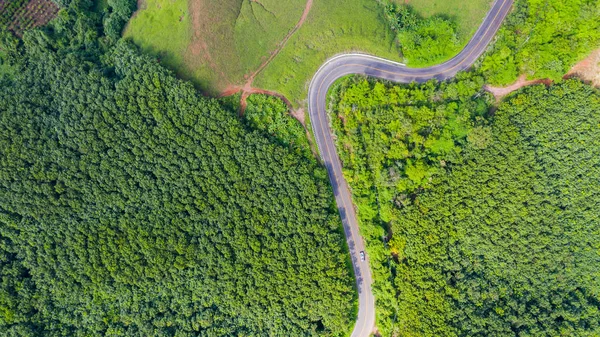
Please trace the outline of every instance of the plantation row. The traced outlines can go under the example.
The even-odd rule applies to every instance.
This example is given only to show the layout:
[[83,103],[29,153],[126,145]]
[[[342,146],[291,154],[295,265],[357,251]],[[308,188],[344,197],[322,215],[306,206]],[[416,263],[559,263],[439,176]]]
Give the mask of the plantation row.
[[18,35],[20,35],[26,30],[37,26],[44,25],[56,15],[58,8],[54,3],[48,0],[15,0],[0,4],[0,29],[6,29],[11,31]]

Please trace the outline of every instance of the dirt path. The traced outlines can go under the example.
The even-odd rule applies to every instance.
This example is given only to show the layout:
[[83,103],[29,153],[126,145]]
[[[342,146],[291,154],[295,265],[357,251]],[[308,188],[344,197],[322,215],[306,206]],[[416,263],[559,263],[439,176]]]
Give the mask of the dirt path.
[[[563,77],[565,79],[576,77],[596,87],[600,87],[600,49],[596,49],[589,56],[572,67]],[[526,80],[526,75],[522,74],[515,83],[505,87],[496,87],[489,85],[485,85],[484,89],[494,95],[497,101],[499,101],[504,97],[512,92],[529,85],[540,84],[551,85],[552,81],[548,79]]]
[[[256,71],[246,76],[247,80],[243,86],[228,86],[218,97],[224,97],[236,94],[240,92],[242,93],[240,103],[240,114],[242,116],[247,106],[246,100],[249,95],[259,93],[275,96],[281,98],[286,104],[291,112],[292,116],[296,117],[304,126],[304,118],[301,119],[297,117],[300,114],[292,112],[292,106],[290,101],[284,96],[276,92],[255,88],[252,86],[255,78],[280,52],[285,46],[289,40],[299,28],[301,28],[308,16],[312,7],[313,0],[307,0],[304,10],[300,19],[294,27],[278,44],[275,50],[272,51],[267,59],[260,65]],[[256,2],[256,0],[251,0]]]
[[589,83],[594,86],[600,87],[600,49],[598,49],[593,52],[585,59],[578,63],[566,74],[564,78],[578,77],[584,81]]
[[312,7],[313,0],[307,0],[303,13],[299,21],[294,27],[284,38],[277,46],[275,50],[270,54],[269,58],[262,63],[256,71],[249,76],[247,81],[245,87],[251,86],[256,76],[276,57],[285,46],[289,40],[298,29],[302,27]]
[[489,85],[485,85],[484,89],[494,95],[497,101],[500,101],[504,97],[509,94],[525,86],[537,84],[544,84],[549,85],[553,82],[548,79],[526,80],[526,74],[522,74],[515,83],[505,87],[496,87]]

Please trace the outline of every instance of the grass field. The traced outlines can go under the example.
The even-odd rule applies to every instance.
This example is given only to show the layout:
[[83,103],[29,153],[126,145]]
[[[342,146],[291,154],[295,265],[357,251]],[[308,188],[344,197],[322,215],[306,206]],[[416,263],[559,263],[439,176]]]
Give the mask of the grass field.
[[[459,33],[464,41],[468,40],[475,32],[490,8],[493,0],[473,0],[461,1],[427,0],[413,0],[408,3],[424,17],[429,17],[435,15],[444,15],[456,19],[458,26]],[[404,3],[404,0],[394,0],[398,3]]]
[[[201,0],[147,0],[144,8],[131,21],[124,35],[129,37],[145,51],[159,56],[164,63],[184,78],[191,79],[208,94],[217,94],[232,85],[242,85],[249,74],[255,71],[293,28],[301,17],[307,0],[225,0],[221,1]],[[394,36],[382,16],[381,8],[376,0],[315,0],[305,23],[291,38],[283,49],[257,77],[253,86],[283,93],[296,107],[302,106],[308,83],[313,74],[326,59],[338,53],[353,51],[365,52],[396,60],[400,60]],[[423,16],[442,14],[455,18],[465,42],[476,29],[488,10],[491,0],[475,0],[459,2],[450,2],[446,0],[413,0],[409,3]]]
[[293,27],[302,13],[305,0],[227,0],[221,1],[199,0],[148,0],[145,6],[131,21],[124,35],[129,37],[145,51],[161,57],[166,65],[174,69],[183,77],[192,79],[206,92],[215,94],[230,85],[243,83],[244,76],[254,71]]
[[191,34],[187,0],[145,0],[144,4],[136,13],[129,23],[125,30],[124,36],[131,39],[145,52],[158,56],[162,62],[170,68],[176,71],[180,76],[190,79],[191,77],[187,75],[189,70],[184,61],[184,56],[189,43]]

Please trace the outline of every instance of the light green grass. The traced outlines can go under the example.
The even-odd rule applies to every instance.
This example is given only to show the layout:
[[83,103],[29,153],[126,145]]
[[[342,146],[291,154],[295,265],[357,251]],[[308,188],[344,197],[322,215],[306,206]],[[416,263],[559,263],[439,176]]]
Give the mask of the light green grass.
[[264,71],[257,78],[255,85],[259,87],[281,92],[297,106],[306,96],[308,82],[319,67],[326,59],[338,53],[353,51],[361,51],[392,59],[399,60],[399,56],[393,42],[394,36],[384,23],[378,3],[373,0],[322,0],[313,2],[313,7],[303,27],[299,29],[282,51]]
[[145,7],[139,10],[130,21],[124,33],[124,37],[130,38],[145,52],[159,57],[162,62],[183,77],[188,78],[184,60],[184,56],[190,39],[190,23],[187,5],[187,0],[146,0]]
[[[305,0],[254,0],[224,0],[220,1],[206,0],[194,0],[190,2],[183,0],[149,0],[145,9],[140,10],[130,22],[125,34],[145,51],[159,56],[166,65],[174,69],[185,78],[192,79],[206,92],[215,94],[230,84],[243,84],[246,75],[255,71],[294,26],[300,17],[304,7]],[[194,21],[190,19],[188,14],[189,10],[196,10],[198,18]],[[179,17],[184,14],[184,21],[179,23]]]
[[283,40],[288,33],[295,26],[303,11],[306,0],[260,0],[260,3],[246,0],[242,4],[240,14],[235,23],[235,44],[239,57],[239,61],[245,74],[251,73],[256,70],[265,59],[269,57],[270,52],[276,49],[279,42]]
[[[210,94],[216,94],[229,85],[240,85],[266,60],[301,17],[306,0],[260,0],[260,2],[247,0],[148,0],[145,7],[132,19],[124,35],[130,38],[146,52],[159,56],[162,62],[184,78],[193,80],[201,89]],[[307,90],[308,82],[318,68],[327,58],[343,52],[358,51],[401,61],[395,42],[395,37],[384,20],[378,0],[315,0],[306,22],[291,38],[281,52],[256,78],[253,86],[280,92],[289,98],[296,107],[302,106]],[[458,24],[459,32],[465,43],[475,31],[489,8],[491,0],[449,1],[445,0],[413,0],[409,3],[423,16],[443,14],[455,19]],[[189,9],[203,8],[195,27],[188,15]]]
[[[483,19],[491,7],[492,0],[464,0],[460,1],[438,0],[413,0],[408,3],[423,17],[429,17],[435,15],[443,15],[455,19],[458,25],[458,29],[461,39],[468,40],[475,32],[483,20]],[[400,1],[396,0],[397,3],[404,3],[404,0]]]

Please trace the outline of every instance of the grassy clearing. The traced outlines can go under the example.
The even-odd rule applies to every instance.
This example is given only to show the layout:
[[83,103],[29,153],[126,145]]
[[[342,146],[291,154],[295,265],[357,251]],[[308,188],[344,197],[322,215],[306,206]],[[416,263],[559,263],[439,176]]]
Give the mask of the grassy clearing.
[[256,86],[281,92],[297,106],[305,96],[308,82],[320,65],[328,58],[338,53],[349,51],[362,51],[372,53],[383,57],[399,60],[399,56],[395,48],[393,35],[384,23],[379,6],[375,0],[323,0],[314,2],[311,12],[305,23],[290,40],[287,45],[266,69],[257,77]]
[[130,21],[125,31],[124,36],[133,40],[144,52],[158,56],[163,63],[185,78],[189,78],[186,74],[187,67],[184,61],[184,57],[190,38],[190,23],[188,9],[186,0],[146,0],[142,6]]
[[[408,2],[419,14],[426,18],[436,15],[441,15],[455,19],[458,25],[458,31],[462,40],[467,41],[475,32],[490,8],[493,1],[489,0],[450,1],[444,0],[416,0]],[[404,3],[404,1],[396,0],[397,3]]]
[[256,1],[244,1],[241,8],[240,13],[235,26],[235,44],[241,65],[245,74],[255,71],[268,56],[270,51],[274,50],[278,44],[296,24],[304,10],[305,0],[289,0],[285,1],[275,0],[261,0],[260,2]]
[[[131,21],[125,35],[131,38],[146,51],[159,56],[165,64],[176,70],[180,76],[194,80],[202,90],[210,94],[217,94],[230,85],[239,85],[266,60],[282,40],[295,26],[303,12],[307,0],[226,0],[222,1],[198,0],[148,0],[145,7]],[[395,42],[395,37],[383,17],[381,6],[376,0],[315,0],[306,22],[291,38],[281,52],[256,79],[254,86],[280,92],[290,99],[295,106],[301,106],[306,93],[308,81],[321,64],[328,58],[342,52],[359,51],[401,61]],[[489,7],[491,0],[475,0],[457,3],[444,0],[414,0],[409,3],[423,16],[442,14],[457,20],[459,32],[465,43],[478,26]]]
[[[166,64],[185,77],[193,80],[206,92],[216,94],[228,85],[242,83],[245,77],[259,67],[277,45],[294,26],[301,15],[305,4],[304,0],[291,0],[282,2],[277,0],[227,0],[221,1],[199,0],[150,0],[147,4],[130,23],[125,35],[131,38],[147,52],[160,55]],[[183,21],[179,21],[182,15]]]
[[201,87],[210,93],[216,94],[229,85],[240,84],[266,60],[270,53],[294,26],[301,15],[303,8],[304,0],[291,0],[287,1],[271,0],[229,0],[217,2],[206,0],[190,0],[190,8],[193,13],[192,29],[194,33],[185,59],[192,69],[196,69],[193,76],[202,83]]

